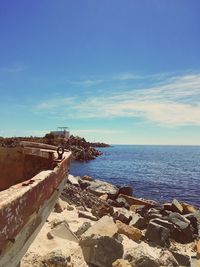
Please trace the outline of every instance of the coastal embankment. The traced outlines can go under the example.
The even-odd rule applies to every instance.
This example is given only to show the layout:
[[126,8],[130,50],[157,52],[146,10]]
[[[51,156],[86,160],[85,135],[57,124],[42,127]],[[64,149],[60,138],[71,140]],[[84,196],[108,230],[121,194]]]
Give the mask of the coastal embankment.
[[171,202],[161,204],[154,201],[134,197],[132,188],[127,186],[121,187],[117,187],[113,184],[94,179],[89,176],[77,177],[70,175],[61,196],[44,226],[22,260],[21,267],[26,267],[31,266],[35,267],[48,266],[83,267],[87,266],[108,267],[126,267],[130,266],[134,267],[187,266],[198,266],[200,251],[200,244],[198,241],[200,234],[200,212],[198,208],[187,203],[180,202],[175,198]]
[[99,147],[107,147],[110,145],[98,142],[94,143],[87,142],[84,138],[76,136],[76,137],[72,135],[68,138],[60,138],[50,133],[51,134],[47,134],[43,137],[16,137],[6,138],[0,137],[0,147],[15,147],[19,146],[21,141],[26,141],[40,143],[52,145],[57,146],[61,146],[65,149],[70,150],[72,153],[73,159],[77,161],[86,161],[94,159],[100,155],[101,155],[101,152],[96,148]]

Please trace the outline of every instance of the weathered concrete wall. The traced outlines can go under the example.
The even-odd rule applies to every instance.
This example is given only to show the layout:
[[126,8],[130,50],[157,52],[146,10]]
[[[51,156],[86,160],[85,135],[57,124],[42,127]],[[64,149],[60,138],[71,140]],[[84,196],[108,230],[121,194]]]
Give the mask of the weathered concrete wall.
[[0,254],[1,252],[0,263],[0,267],[15,267],[18,263],[39,231],[53,207],[57,199],[63,188],[69,169],[71,153],[64,153],[64,159],[56,162],[57,166],[52,170],[43,171],[34,177],[24,185],[20,184],[17,184],[4,191],[0,192]]
[[28,155],[24,149],[20,148],[0,148],[0,191],[8,188],[13,185],[24,181],[29,179],[41,171],[44,170],[52,169],[52,161],[51,154],[50,154],[46,157],[42,157],[39,155],[31,154],[30,152]]

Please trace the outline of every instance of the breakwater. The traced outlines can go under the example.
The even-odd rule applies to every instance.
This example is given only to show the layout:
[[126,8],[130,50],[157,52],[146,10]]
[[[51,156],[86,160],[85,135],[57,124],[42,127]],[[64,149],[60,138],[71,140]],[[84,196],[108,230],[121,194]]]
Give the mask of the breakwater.
[[101,179],[116,185],[128,185],[133,187],[135,196],[147,198],[162,202],[169,201],[174,198],[200,206],[199,192],[200,188],[200,146],[116,146],[118,145],[105,148],[101,148],[102,155],[93,161],[81,163],[77,162],[73,162],[71,168],[71,173],[75,175],[82,175],[89,174],[97,179]]

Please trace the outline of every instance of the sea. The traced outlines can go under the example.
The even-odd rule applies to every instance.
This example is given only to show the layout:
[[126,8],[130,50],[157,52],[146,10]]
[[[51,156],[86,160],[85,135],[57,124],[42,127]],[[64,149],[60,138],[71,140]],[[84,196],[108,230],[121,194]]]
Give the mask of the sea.
[[132,145],[114,145],[109,147],[99,149],[102,153],[102,155],[95,159],[87,162],[72,162],[71,169],[71,174],[78,176],[88,175],[94,177],[92,178],[103,180],[120,186],[125,185],[131,186],[133,188],[134,196],[158,201],[162,203],[171,201],[175,198],[180,201],[186,202],[200,207],[200,146],[168,146]]

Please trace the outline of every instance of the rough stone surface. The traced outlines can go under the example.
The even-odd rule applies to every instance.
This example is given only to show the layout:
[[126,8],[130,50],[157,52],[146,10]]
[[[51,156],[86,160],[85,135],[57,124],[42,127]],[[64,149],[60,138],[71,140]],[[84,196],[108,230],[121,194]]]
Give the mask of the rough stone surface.
[[133,194],[133,188],[129,186],[122,186],[124,187],[120,187],[119,190],[119,194],[124,194],[125,195],[132,196]]
[[194,239],[194,230],[190,222],[187,218],[182,215],[178,213],[171,213],[169,216],[169,221],[171,221],[174,225],[175,226],[171,236],[173,236],[171,237],[177,241],[177,242],[184,243],[192,242]]
[[112,215],[114,212],[113,207],[107,204],[104,204],[102,203],[98,205],[92,207],[91,213],[95,216],[99,218],[100,218],[106,215]]
[[190,221],[185,217],[178,213],[171,213],[169,216],[169,221],[173,223],[175,225],[180,229],[183,230],[187,228],[190,224]]
[[68,183],[70,183],[72,185],[79,187],[80,185],[79,184],[78,177],[74,177],[74,176],[69,174],[68,177],[68,181],[67,179]]
[[104,216],[86,231],[83,235],[85,237],[93,235],[107,236],[112,237],[118,232],[118,229],[112,218],[108,216]]
[[162,251],[161,250],[160,255],[158,259],[160,265],[159,266],[175,267],[179,267],[179,264],[178,263],[174,257],[171,252],[166,250],[167,251]]
[[72,185],[66,184],[61,196],[62,199],[70,204],[73,204],[77,206],[83,206],[89,208],[102,204],[104,204],[104,202],[98,198],[98,197],[91,193],[86,190],[83,190],[80,188]]
[[175,227],[171,236],[175,241],[183,244],[189,243],[193,241],[194,239],[193,231],[192,227],[189,226],[183,230],[179,229],[180,228]]
[[112,263],[112,267],[131,267],[130,263],[126,260],[122,259],[117,259],[116,261]]
[[183,207],[179,201],[175,199],[172,201],[172,211],[177,212],[181,214],[183,213]]
[[198,208],[187,203],[182,203],[183,211],[184,214],[194,213],[198,211]]
[[194,230],[194,232],[198,237],[198,232],[199,228],[198,230],[199,226],[198,228],[199,224],[198,226],[198,221],[194,214],[195,213],[191,213],[184,216],[184,217],[190,221],[190,223],[192,226]]
[[173,231],[174,227],[174,225],[172,223],[162,219],[157,218],[150,221],[153,222],[162,226],[169,229],[171,233]]
[[78,229],[75,233],[76,236],[79,237],[91,227],[91,223],[89,222],[84,222]]
[[163,203],[164,210],[172,211],[172,203],[165,203],[164,205]]
[[169,237],[170,239],[170,230],[167,228],[163,226],[153,222],[150,222],[148,225],[147,230],[145,234],[146,239],[162,247],[168,247],[170,244]]
[[139,209],[144,208],[144,205],[131,205],[130,207],[130,211],[137,212],[138,210]]
[[141,230],[145,229],[147,226],[147,220],[143,217],[140,215],[136,213],[132,213],[132,218],[129,224],[131,226],[133,226]]
[[114,211],[113,217],[115,220],[119,220],[124,223],[127,224],[129,224],[130,220],[131,222],[132,217],[130,211],[126,210],[128,209],[122,208],[115,208]]
[[120,206],[123,207],[127,208],[129,211],[130,207],[130,206],[124,197],[117,197],[117,199],[115,200],[118,204],[119,203]]
[[100,196],[99,199],[101,199],[103,201],[107,201],[108,199],[108,194],[104,194]]
[[89,219],[93,221],[97,221],[98,220],[91,212],[85,211],[78,211],[78,216],[84,218]]
[[130,206],[133,205],[143,205],[150,208],[155,206],[155,203],[153,203],[149,201],[141,199],[136,198],[122,194],[119,194],[119,197],[123,197],[127,202]]
[[125,203],[124,202],[120,202],[110,199],[108,199],[107,202],[108,204],[114,207],[125,207]]
[[197,253],[200,257],[200,240],[198,240],[197,245]]
[[190,257],[188,255],[184,255],[180,253],[176,252],[171,251],[173,252],[172,253],[174,257],[180,266],[185,266],[190,267]]
[[120,234],[124,234],[125,235],[134,241],[138,242],[138,240],[139,242],[142,236],[142,232],[138,229],[132,226],[128,225],[125,224],[120,221],[117,220],[116,223],[118,229],[118,233]]
[[86,180],[81,180],[79,181],[80,187],[82,190],[83,190],[89,187],[90,186],[90,182]]
[[58,213],[64,212],[63,211],[65,208],[62,204],[60,200],[58,200],[54,207],[54,211]]
[[63,222],[59,224],[54,227],[48,234],[48,239],[50,236],[50,240],[51,239],[55,237],[59,237],[59,238],[67,240],[78,243],[78,239],[76,235],[72,232],[68,225]]
[[67,205],[67,210],[70,211],[74,210],[74,207],[70,205]]
[[104,194],[109,194],[107,195],[111,198],[115,198],[117,196],[119,189],[115,186],[109,183],[98,180],[94,180],[96,181],[91,182],[89,187],[87,189],[92,193],[98,196],[100,196]]
[[112,237],[107,236],[91,235],[92,236],[83,237],[80,241],[80,245],[82,249],[85,261],[89,264],[91,264],[98,267],[111,267],[113,262],[118,258],[122,258],[123,254],[123,247],[121,243],[119,241]]
[[148,210],[143,209],[144,217],[149,220],[156,218],[162,218],[162,213],[164,209],[163,206],[161,207],[151,208]]
[[156,248],[148,247],[141,244],[137,246],[132,248],[124,255],[124,259],[128,260],[130,263],[132,267],[165,267],[163,266],[170,267],[179,267],[178,263],[171,253],[169,251],[165,251],[159,250]]
[[72,267],[72,265],[70,263],[70,257],[66,257],[65,254],[64,256],[60,250],[56,250],[49,253],[43,257],[42,262],[43,263],[45,267]]
[[158,260],[151,255],[144,246],[138,245],[130,250],[124,255],[124,259],[128,260],[130,263],[132,267],[160,267],[159,264]]
[[82,180],[91,181],[95,180],[90,176],[86,175],[85,175],[82,177]]

